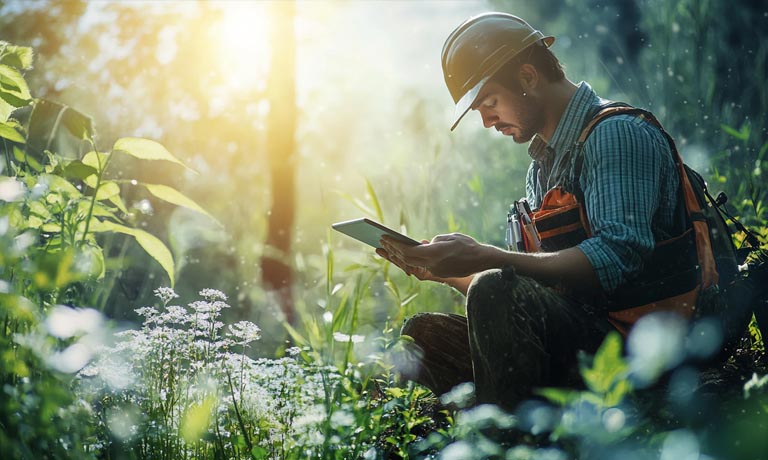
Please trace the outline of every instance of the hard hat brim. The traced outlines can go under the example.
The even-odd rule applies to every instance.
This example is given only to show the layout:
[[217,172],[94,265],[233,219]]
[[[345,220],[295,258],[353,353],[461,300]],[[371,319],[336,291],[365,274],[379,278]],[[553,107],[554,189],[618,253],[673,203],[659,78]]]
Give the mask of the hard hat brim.
[[[491,74],[482,79],[462,96],[455,106],[454,115],[454,120],[450,129],[452,132],[470,109],[471,109],[484,85],[489,81],[493,74]],[[555,37],[551,36],[546,36],[540,40],[548,49],[555,41]]]
[[489,76],[479,81],[476,85],[466,92],[456,104],[454,114],[454,121],[451,126],[450,130],[453,131],[462,119],[471,108],[478,96],[481,89],[491,77]]

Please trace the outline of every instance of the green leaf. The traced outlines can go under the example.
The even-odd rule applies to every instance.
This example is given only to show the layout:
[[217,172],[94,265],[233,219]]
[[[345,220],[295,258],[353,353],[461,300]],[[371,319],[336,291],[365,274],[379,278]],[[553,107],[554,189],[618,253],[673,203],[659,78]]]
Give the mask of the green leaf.
[[104,181],[100,183],[100,184],[98,189],[96,193],[96,200],[103,200],[108,199],[120,194],[120,189],[117,183],[113,181]]
[[5,41],[0,40],[0,63],[14,67],[20,70],[25,70],[31,68],[33,62],[34,54],[33,49],[30,47],[13,45]]
[[125,214],[129,213],[120,195],[116,195],[109,197],[109,201],[116,206],[119,210]]
[[191,199],[175,189],[166,185],[158,184],[143,184],[152,195],[170,203],[190,209],[206,216],[221,226],[221,225],[213,216]]
[[63,170],[63,175],[68,178],[71,179],[83,180],[89,177],[89,176],[98,174],[97,169],[92,166],[84,164],[82,161],[74,160],[66,165]]
[[134,236],[139,244],[151,256],[158,262],[168,275],[172,287],[174,287],[175,280],[174,267],[174,263],[172,255],[170,251],[160,239],[145,231],[138,229],[134,229]]
[[266,448],[259,446],[253,446],[252,450],[251,451],[252,459],[255,460],[262,460],[268,458],[268,451]]
[[51,213],[49,209],[44,204],[39,201],[29,201],[28,204],[29,212],[40,217],[47,219],[51,218]]
[[57,193],[70,197],[80,197],[82,194],[75,186],[65,179],[59,176],[52,174],[41,174],[38,178],[38,183],[46,185],[50,191],[50,192]]
[[394,398],[402,398],[405,394],[404,390],[400,388],[396,387],[385,388],[385,392]]
[[571,389],[551,388],[542,388],[534,390],[534,393],[547,399],[553,403],[561,406],[565,406],[579,398],[580,392]]
[[169,250],[162,241],[153,235],[145,231],[129,227],[109,221],[102,221],[94,220],[91,225],[91,231],[98,232],[112,231],[133,236],[137,242],[151,257],[155,259],[166,272],[168,275],[172,288],[175,282],[175,276],[174,272],[175,268],[173,258]]
[[[117,219],[114,213],[114,208],[109,207],[100,202],[96,202],[94,205],[92,215],[102,217],[108,217],[113,219]],[[86,216],[90,210],[91,202],[90,200],[83,200],[78,203],[78,213],[83,216]],[[84,226],[84,220],[83,223]]]
[[604,395],[613,389],[614,385],[618,384],[626,375],[628,366],[622,357],[622,340],[618,333],[612,332],[606,336],[605,340],[598,350],[594,358],[591,368],[582,365],[581,372],[586,384],[591,391]]
[[740,131],[733,128],[727,125],[721,124],[721,129],[733,137],[739,140],[744,141],[748,139],[750,133],[750,129],[747,125],[743,126]]
[[189,443],[193,443],[199,440],[207,430],[212,418],[211,416],[217,402],[215,397],[209,396],[200,402],[190,405],[184,413],[181,421],[180,430],[184,440]]
[[295,343],[299,346],[303,346],[308,345],[309,341],[287,322],[283,321],[283,325]]
[[103,253],[101,247],[89,245],[85,245],[79,248],[78,248],[75,254],[74,267],[75,271],[87,278],[103,279],[105,273],[105,265]]
[[21,107],[27,104],[31,98],[30,92],[26,82],[19,70],[4,64],[0,64],[0,97],[15,107]]
[[25,143],[26,141],[22,135],[10,124],[6,122],[0,122],[0,136],[11,141],[19,143]]
[[384,221],[383,213],[376,193],[370,181],[366,177],[366,187],[372,203],[375,209],[376,215],[380,222]]
[[121,138],[116,141],[113,147],[113,151],[119,151],[143,160],[163,160],[175,163],[187,167],[183,163],[169,152],[162,144],[148,139],[138,138]]
[[[85,165],[95,169],[97,173],[101,172],[104,167],[106,163],[108,154],[94,151],[90,151],[82,157],[81,162]],[[95,177],[94,179],[94,186],[95,184]]]

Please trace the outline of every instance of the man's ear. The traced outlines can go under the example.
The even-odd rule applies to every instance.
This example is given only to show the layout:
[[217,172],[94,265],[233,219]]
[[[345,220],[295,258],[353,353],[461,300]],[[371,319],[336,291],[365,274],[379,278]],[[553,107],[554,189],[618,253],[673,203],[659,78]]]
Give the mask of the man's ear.
[[521,87],[522,87],[524,92],[530,92],[538,87],[539,79],[539,75],[537,70],[532,64],[526,63],[521,66],[518,74]]

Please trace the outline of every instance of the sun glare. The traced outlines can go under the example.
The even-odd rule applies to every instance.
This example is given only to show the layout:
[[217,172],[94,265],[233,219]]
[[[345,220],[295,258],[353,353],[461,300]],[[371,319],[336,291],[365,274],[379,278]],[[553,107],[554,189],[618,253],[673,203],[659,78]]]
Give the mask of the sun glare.
[[264,87],[269,66],[270,50],[268,36],[268,16],[269,12],[267,4],[263,2],[228,2],[222,7],[223,15],[214,32],[221,43],[220,63],[222,67],[226,85],[236,90]]

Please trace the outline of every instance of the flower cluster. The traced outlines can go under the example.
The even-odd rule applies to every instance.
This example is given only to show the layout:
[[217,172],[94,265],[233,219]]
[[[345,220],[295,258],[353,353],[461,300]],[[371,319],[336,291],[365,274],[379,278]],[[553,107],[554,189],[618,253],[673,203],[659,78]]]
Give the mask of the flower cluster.
[[[290,350],[289,357],[278,359],[253,359],[245,354],[246,348],[261,337],[261,329],[250,321],[242,321],[226,326],[220,319],[223,310],[229,308],[224,293],[210,289],[200,291],[201,299],[184,306],[168,304],[179,296],[169,288],[159,288],[155,292],[163,307],[144,307],[134,310],[143,318],[142,327],[115,333],[116,342],[99,353],[99,358],[79,373],[81,390],[94,400],[100,399],[106,427],[116,438],[141,442],[148,446],[164,444],[164,438],[182,435],[187,439],[217,439],[217,448],[238,452],[238,439],[248,439],[260,446],[273,446],[274,451],[289,449],[300,439],[315,439],[322,443],[321,424],[327,415],[323,404],[328,386],[339,381],[338,369],[331,367],[322,368],[297,362],[300,349]],[[195,425],[188,421],[189,417],[210,406],[212,410],[208,423]],[[201,433],[188,428],[200,425]]]

